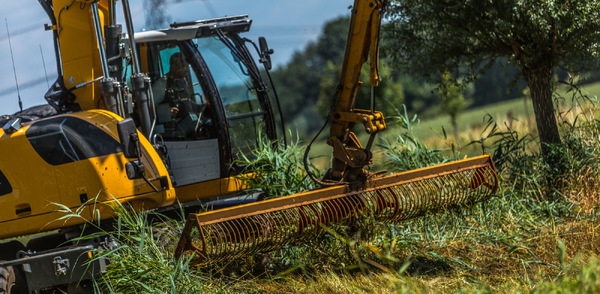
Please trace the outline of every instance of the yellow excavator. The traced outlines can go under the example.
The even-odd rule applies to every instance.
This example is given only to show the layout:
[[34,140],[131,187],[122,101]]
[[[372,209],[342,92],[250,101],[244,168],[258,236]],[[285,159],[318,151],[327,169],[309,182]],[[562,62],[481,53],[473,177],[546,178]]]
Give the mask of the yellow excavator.
[[[0,129],[0,240],[50,231],[55,233],[31,238],[26,245],[13,239],[0,243],[0,293],[52,293],[57,290],[73,293],[92,293],[91,280],[100,277],[109,261],[101,259],[85,265],[90,250],[95,248],[114,249],[119,240],[99,239],[76,243],[69,241],[83,233],[85,221],[99,221],[108,227],[115,216],[112,207],[118,202],[133,210],[178,211],[182,206],[191,212],[202,206],[227,208],[189,214],[175,256],[195,254],[191,265],[200,265],[259,252],[266,252],[322,234],[322,227],[332,224],[353,224],[360,215],[369,215],[380,221],[400,221],[439,209],[485,200],[498,190],[498,181],[491,157],[487,155],[387,176],[367,171],[365,167],[373,163],[371,148],[376,135],[387,128],[381,111],[354,109],[356,92],[363,84],[359,79],[361,67],[370,58],[370,87],[377,86],[379,33],[385,0],[355,0],[339,86],[327,120],[331,122],[328,144],[333,147],[332,165],[323,179],[312,178],[320,188],[284,197],[263,201],[260,194],[245,193],[245,184],[236,178],[244,169],[237,160],[249,155],[261,134],[276,140],[276,129],[269,91],[248,48],[255,48],[266,70],[271,69],[269,48],[264,38],[259,38],[259,46],[241,35],[250,29],[252,21],[245,15],[170,24],[170,28],[134,33],[128,0],[121,0],[127,33],[117,22],[117,0],[38,0],[52,22],[45,27],[54,35],[58,77],[44,97],[53,111],[35,118],[17,113]],[[366,146],[362,145],[352,130],[359,123],[370,136]],[[82,218],[65,218],[54,203],[80,214]]]

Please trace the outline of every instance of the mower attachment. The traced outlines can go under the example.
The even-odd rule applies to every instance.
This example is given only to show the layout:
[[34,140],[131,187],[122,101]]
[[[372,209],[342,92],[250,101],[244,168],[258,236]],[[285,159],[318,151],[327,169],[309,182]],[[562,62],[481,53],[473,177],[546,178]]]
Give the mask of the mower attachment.
[[324,232],[322,227],[334,224],[349,226],[355,224],[360,215],[371,215],[376,221],[397,222],[443,209],[464,205],[470,205],[487,199],[496,193],[498,186],[498,178],[490,154],[381,177],[375,177],[367,181],[362,189],[353,192],[349,186],[337,186],[308,191],[288,196],[225,209],[189,215],[183,232],[175,253],[176,258],[196,253],[189,265],[205,265],[209,263],[232,259],[248,255],[276,250],[285,245],[296,245],[308,240],[313,240]]

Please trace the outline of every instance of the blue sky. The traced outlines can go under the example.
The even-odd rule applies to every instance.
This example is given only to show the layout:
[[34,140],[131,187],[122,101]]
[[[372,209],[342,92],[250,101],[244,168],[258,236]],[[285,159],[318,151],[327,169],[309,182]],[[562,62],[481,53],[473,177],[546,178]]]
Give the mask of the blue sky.
[[[210,18],[227,15],[248,14],[253,21],[251,32],[245,36],[257,42],[258,35],[266,37],[270,47],[276,52],[272,57],[275,66],[281,65],[288,61],[294,51],[301,50],[310,41],[316,39],[324,22],[335,17],[349,13],[348,6],[353,4],[353,0],[306,0],[300,1],[278,0],[183,0],[178,3],[171,3],[166,6],[165,12],[171,20],[179,22]],[[0,0],[2,9],[0,13],[0,63],[4,70],[0,72],[0,114],[11,114],[19,110],[15,88],[15,80],[6,30],[6,19],[10,31],[12,47],[19,86],[24,108],[46,103],[43,97],[48,88],[42,61],[42,52],[50,84],[56,78],[56,66],[51,32],[44,31],[43,26],[49,20],[37,0]],[[130,0],[135,31],[145,30],[144,0]],[[122,4],[118,2],[118,14],[122,15]],[[121,17],[119,23],[124,24]]]

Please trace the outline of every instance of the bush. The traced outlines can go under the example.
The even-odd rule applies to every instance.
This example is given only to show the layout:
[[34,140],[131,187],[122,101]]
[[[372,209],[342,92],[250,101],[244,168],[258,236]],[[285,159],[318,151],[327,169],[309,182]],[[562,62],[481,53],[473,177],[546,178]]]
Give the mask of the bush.
[[[305,147],[299,145],[299,139],[287,145],[281,140],[272,142],[260,135],[256,149],[250,151],[252,158],[244,156],[244,160],[238,161],[237,162],[246,166],[243,171],[237,178],[245,181],[252,191],[264,192],[265,198],[272,198],[286,196],[315,188],[315,184],[308,176],[303,166],[303,151]],[[311,165],[312,172],[317,178],[321,178],[321,172]]]
[[[386,138],[386,143],[376,145],[381,147],[388,160],[386,164],[387,169],[393,172],[399,172],[406,171],[443,163],[450,160],[442,154],[441,150],[434,150],[425,145],[418,139],[417,135],[419,124],[416,114],[411,120],[407,113],[406,106],[403,105],[404,109],[403,115],[396,109],[398,115],[393,117],[395,123],[401,130],[405,130],[392,139]],[[454,151],[454,145],[451,145],[452,150]]]

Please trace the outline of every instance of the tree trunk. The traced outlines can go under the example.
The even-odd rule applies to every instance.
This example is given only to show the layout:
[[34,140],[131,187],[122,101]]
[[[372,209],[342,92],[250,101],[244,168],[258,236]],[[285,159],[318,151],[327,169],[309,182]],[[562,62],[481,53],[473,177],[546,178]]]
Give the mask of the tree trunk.
[[548,187],[551,188],[546,196],[549,197],[552,195],[551,190],[560,189],[561,183],[559,180],[561,172],[564,168],[561,163],[562,154],[551,154],[549,144],[561,144],[561,139],[559,133],[552,100],[551,80],[554,71],[552,58],[546,56],[541,58],[529,67],[521,68],[524,78],[529,87],[538,131],[540,139],[541,151],[544,162],[549,166],[550,170],[555,172],[547,174]]
[[540,60],[534,64],[521,68],[525,80],[529,87],[536,121],[542,149],[542,153],[545,159],[547,159],[547,144],[555,144],[561,142],[553,106],[551,86],[551,81],[554,70],[552,58],[540,58]]

